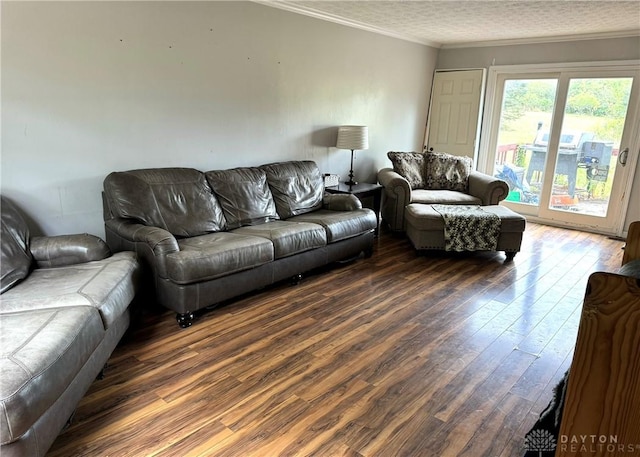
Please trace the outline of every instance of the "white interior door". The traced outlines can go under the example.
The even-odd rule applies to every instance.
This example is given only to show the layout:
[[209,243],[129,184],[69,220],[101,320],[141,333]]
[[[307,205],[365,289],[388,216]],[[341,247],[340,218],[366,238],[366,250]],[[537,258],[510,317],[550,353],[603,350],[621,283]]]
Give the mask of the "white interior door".
[[485,69],[472,69],[470,70],[439,70],[435,72],[433,83],[431,102],[425,141],[425,149],[438,152],[445,152],[455,155],[466,156],[476,160],[479,140],[479,123],[484,89]]

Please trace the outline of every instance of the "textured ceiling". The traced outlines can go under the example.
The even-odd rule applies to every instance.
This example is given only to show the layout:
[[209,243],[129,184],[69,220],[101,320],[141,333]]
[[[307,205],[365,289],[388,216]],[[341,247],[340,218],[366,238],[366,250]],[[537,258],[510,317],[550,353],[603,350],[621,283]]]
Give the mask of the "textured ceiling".
[[497,0],[414,0],[378,1],[366,0],[344,1],[322,0],[300,1],[274,1],[264,0],[260,3],[336,22],[438,47],[447,47],[491,44],[496,42],[533,42],[565,40],[571,38],[595,38],[640,35],[640,1],[582,0],[521,0],[517,1]]

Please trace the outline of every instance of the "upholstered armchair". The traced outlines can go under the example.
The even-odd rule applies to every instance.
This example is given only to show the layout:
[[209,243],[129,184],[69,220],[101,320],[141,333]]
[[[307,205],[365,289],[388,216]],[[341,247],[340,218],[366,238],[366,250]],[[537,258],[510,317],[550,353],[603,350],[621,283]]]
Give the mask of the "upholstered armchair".
[[381,216],[392,231],[405,231],[405,209],[408,204],[413,203],[435,204],[496,205],[507,196],[509,189],[505,181],[474,170],[472,160],[468,158],[433,152],[396,152],[392,151],[387,154],[392,163],[392,168],[383,168],[378,173],[378,181],[384,188],[382,199]]

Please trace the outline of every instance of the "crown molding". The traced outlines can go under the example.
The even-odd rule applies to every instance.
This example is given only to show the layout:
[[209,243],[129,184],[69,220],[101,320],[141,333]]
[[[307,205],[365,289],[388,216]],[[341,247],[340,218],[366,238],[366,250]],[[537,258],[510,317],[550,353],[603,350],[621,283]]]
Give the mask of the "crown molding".
[[481,47],[506,46],[536,44],[560,42],[593,40],[636,37],[640,37],[640,30],[621,31],[587,34],[582,34],[542,37],[497,40],[475,41],[470,41],[455,43],[443,43],[385,29],[324,12],[313,8],[292,4],[285,0],[251,0],[252,2],[327,21],[379,34],[436,48],[447,49]]
[[480,47],[503,46],[522,45],[548,43],[576,41],[628,38],[636,37],[640,39],[640,29],[633,31],[623,31],[583,34],[542,37],[523,38],[517,39],[495,40],[443,44],[439,47],[445,49]]
[[291,4],[286,1],[270,0],[251,0],[252,2],[300,14],[354,28],[360,29],[374,33],[429,46],[435,48],[439,48],[443,45],[440,43],[405,34],[399,33],[349,19],[317,10],[313,8],[299,6]]

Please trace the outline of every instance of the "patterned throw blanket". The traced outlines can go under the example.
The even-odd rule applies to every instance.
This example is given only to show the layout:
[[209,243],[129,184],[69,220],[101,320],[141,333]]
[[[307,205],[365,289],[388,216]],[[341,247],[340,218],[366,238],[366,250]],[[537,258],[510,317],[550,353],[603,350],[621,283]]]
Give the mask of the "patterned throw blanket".
[[484,211],[479,205],[445,205],[433,204],[433,209],[442,215],[444,222],[445,251],[465,251],[496,250],[498,238],[500,234],[501,221],[498,215]]

